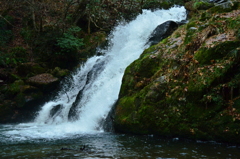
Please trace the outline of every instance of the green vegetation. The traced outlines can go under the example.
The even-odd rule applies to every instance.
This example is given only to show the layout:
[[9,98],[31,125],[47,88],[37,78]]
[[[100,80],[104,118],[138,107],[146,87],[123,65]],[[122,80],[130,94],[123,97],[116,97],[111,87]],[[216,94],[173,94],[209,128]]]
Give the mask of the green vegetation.
[[74,34],[76,34],[82,30],[78,27],[71,27],[73,28],[69,28],[64,34],[63,32],[63,37],[57,39],[57,47],[58,45],[61,49],[61,53],[59,54],[72,53],[70,52],[75,53],[80,49],[80,47],[84,45],[83,43],[83,39],[80,39],[74,36]]

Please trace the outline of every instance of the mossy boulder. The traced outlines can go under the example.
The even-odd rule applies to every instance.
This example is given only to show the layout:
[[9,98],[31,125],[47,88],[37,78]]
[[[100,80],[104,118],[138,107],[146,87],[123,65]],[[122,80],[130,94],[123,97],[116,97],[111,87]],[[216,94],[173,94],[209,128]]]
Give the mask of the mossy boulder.
[[37,88],[33,86],[29,85],[28,85],[22,80],[16,80],[16,81],[9,85],[5,86],[5,88],[3,88],[3,92],[7,98],[8,99],[13,99],[13,100],[16,104],[15,103],[15,107],[22,107],[26,106],[27,103],[32,101],[37,100],[43,97],[43,93]]
[[239,44],[239,41],[224,41],[226,42],[221,42],[220,44],[215,46],[215,47],[210,48],[204,47],[201,48],[195,53],[194,58],[195,59],[201,64],[210,64],[217,60],[221,59],[229,54],[238,48]]
[[11,84],[1,86],[0,99],[1,99],[0,110],[0,123],[15,122],[21,122],[20,118],[28,118],[34,113],[28,113],[36,109],[36,107],[35,103],[42,99],[43,98],[43,94],[38,88],[28,85],[22,80],[17,80]]
[[189,23],[179,27],[171,36],[166,38],[159,43],[145,50],[139,58],[126,68],[123,79],[118,101],[116,105],[114,117],[114,124],[116,131],[128,133],[145,134],[154,134],[175,137],[175,136],[201,140],[215,140],[225,142],[240,143],[240,109],[239,105],[240,101],[240,71],[239,67],[240,57],[240,41],[238,37],[239,29],[240,7],[224,13],[200,11],[189,20]]

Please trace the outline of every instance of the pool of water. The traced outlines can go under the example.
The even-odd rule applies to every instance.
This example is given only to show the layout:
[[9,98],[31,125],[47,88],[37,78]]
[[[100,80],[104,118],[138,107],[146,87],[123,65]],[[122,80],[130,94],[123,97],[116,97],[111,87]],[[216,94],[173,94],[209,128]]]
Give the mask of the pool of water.
[[1,125],[0,128],[0,155],[2,159],[17,158],[84,158],[88,159],[107,158],[146,158],[166,158],[170,159],[175,158],[198,158],[224,158],[233,159],[240,157],[240,147],[235,145],[230,145],[213,142],[193,141],[177,138],[166,139],[151,135],[145,136],[131,135],[111,133],[101,132],[84,133],[76,134],[71,134],[60,137],[60,136],[48,138],[34,137],[22,137],[21,135],[13,134],[7,134],[4,132],[10,132],[11,126]]

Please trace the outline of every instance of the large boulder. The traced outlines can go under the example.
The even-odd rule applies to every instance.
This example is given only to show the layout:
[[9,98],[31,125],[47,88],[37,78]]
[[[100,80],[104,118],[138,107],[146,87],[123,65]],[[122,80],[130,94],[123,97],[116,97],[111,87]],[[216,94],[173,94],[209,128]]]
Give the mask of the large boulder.
[[154,45],[158,43],[163,39],[169,36],[173,33],[173,31],[177,29],[178,25],[176,22],[172,21],[167,21],[157,26],[151,34],[149,40],[150,45]]
[[235,143],[240,143],[240,73],[239,65],[240,61],[240,50],[239,45],[240,41],[239,22],[240,8],[238,5],[238,9],[232,8],[232,10],[224,13],[205,11],[200,12],[191,19],[187,24],[180,27],[170,36],[156,45],[154,45],[144,51],[140,58],[134,61],[131,65],[126,68],[118,100],[113,117],[115,130],[119,132],[142,134],[155,134],[163,136],[182,137],[200,140],[211,140]]
[[46,92],[50,90],[54,90],[52,89],[56,88],[57,84],[59,83],[59,79],[48,73],[44,73],[42,74],[41,74],[31,77],[28,79],[27,78],[27,83],[40,89],[44,92]]

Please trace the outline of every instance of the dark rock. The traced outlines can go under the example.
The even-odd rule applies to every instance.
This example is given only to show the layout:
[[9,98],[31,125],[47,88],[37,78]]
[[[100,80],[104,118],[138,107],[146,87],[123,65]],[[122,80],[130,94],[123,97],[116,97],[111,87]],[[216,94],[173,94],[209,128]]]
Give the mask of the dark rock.
[[188,20],[183,20],[179,22],[175,22],[180,26],[181,25],[187,24],[185,23],[188,23]]
[[98,126],[103,128],[105,132],[113,132],[115,131],[113,126],[114,118],[115,111],[117,104],[117,100],[113,105],[106,118],[102,120],[99,124],[100,125]]
[[78,106],[82,98],[84,91],[85,90],[86,90],[90,87],[91,87],[92,82],[91,84],[92,79],[93,79],[97,78],[99,74],[103,71],[104,68],[106,63],[104,62],[106,61],[98,61],[94,66],[92,70],[89,73],[88,71],[86,83],[84,87],[80,90],[79,91],[79,92],[75,101],[72,105],[72,107],[70,109],[69,114],[68,116],[69,120],[73,121],[78,119],[78,115],[76,109]]
[[10,118],[14,118],[14,114],[17,113],[13,108],[15,107],[15,103],[11,100],[3,100],[5,101],[1,101],[0,106],[0,123],[3,123],[8,121],[12,119]]
[[83,146],[78,149],[80,150],[71,148],[63,147],[59,150],[67,150],[80,151],[78,150],[82,151],[86,150],[86,146],[84,144]]
[[[43,98],[43,93],[38,89],[34,87],[30,86],[31,87],[33,88],[29,88],[28,92],[23,93],[23,92],[18,93],[18,95],[13,99],[18,103],[17,107],[20,108],[28,109],[29,107],[33,107],[30,105],[34,105],[31,103],[35,102],[40,99]],[[28,87],[27,85],[26,87]]]
[[21,87],[24,85],[24,81],[22,80],[18,80],[14,81],[11,85],[10,83],[6,88],[5,86],[6,93],[5,94],[10,97],[14,97],[15,95],[21,91]]
[[4,81],[8,79],[8,73],[6,69],[0,69],[0,78],[3,82]]
[[85,150],[86,146],[84,144],[83,147],[80,148],[81,151]]
[[157,26],[155,30],[154,30],[150,36],[148,43],[150,43],[150,45],[154,45],[158,43],[163,39],[169,36],[178,28],[178,24],[176,22],[172,21],[167,21]]
[[219,4],[227,1],[229,0],[209,0],[210,3],[218,3]]

